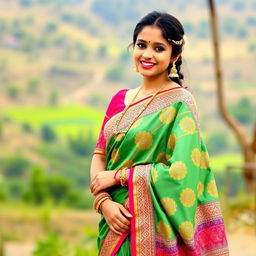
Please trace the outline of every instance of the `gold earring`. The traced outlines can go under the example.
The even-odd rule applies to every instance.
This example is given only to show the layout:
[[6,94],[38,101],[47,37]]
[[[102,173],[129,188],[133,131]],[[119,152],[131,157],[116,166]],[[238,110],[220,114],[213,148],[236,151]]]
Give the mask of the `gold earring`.
[[170,71],[170,75],[169,73],[168,77],[173,78],[179,77],[176,67],[175,62],[173,62],[172,67]]
[[139,72],[139,70],[137,66],[136,66],[133,68],[134,72]]

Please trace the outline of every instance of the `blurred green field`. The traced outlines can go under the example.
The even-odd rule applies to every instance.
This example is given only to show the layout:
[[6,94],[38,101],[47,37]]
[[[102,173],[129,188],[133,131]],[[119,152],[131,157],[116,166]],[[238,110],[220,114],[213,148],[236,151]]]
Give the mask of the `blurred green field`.
[[[226,153],[224,154],[210,156],[210,160],[211,166],[214,172],[224,172],[227,165],[233,165],[238,166],[242,165],[243,162],[242,155],[237,153]],[[238,168],[231,171],[239,172]]]
[[3,110],[3,115],[19,123],[26,123],[30,125],[35,129],[39,129],[43,125],[48,125],[52,127],[60,136],[72,135],[76,135],[80,132],[85,132],[92,131],[93,135],[97,137],[99,130],[100,126],[103,119],[104,114],[100,111],[86,106],[78,105],[68,105],[64,106],[52,107],[47,106],[41,107],[14,107]]

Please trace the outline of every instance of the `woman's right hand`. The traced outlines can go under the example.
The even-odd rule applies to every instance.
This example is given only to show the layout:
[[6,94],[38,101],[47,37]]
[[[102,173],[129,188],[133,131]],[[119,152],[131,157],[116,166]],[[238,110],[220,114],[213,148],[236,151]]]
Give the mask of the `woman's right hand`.
[[100,207],[101,210],[107,223],[112,231],[119,235],[121,235],[124,233],[128,233],[130,229],[130,222],[129,218],[133,217],[129,212],[123,205],[108,199],[104,201],[103,201]]

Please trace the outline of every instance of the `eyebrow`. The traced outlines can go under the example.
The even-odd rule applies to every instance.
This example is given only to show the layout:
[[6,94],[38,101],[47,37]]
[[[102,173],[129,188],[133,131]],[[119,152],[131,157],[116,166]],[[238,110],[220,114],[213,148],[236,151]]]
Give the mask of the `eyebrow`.
[[[155,44],[166,46],[166,44],[159,42],[152,42]],[[138,39],[136,40],[142,42],[146,43],[148,42],[142,39]]]

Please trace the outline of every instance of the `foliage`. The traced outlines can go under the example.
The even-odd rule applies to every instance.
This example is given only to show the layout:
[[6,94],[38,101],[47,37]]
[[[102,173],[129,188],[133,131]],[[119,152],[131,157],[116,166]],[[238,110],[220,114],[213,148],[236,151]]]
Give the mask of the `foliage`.
[[115,81],[113,82],[122,81],[124,77],[124,70],[122,66],[120,65],[121,66],[116,66],[111,68],[107,70],[106,77],[109,81]]
[[230,107],[231,112],[232,112],[237,119],[242,123],[247,124],[251,123],[253,120],[254,107],[251,102],[249,98],[246,96],[245,96],[241,98],[237,104]]
[[210,154],[219,154],[227,150],[228,146],[227,134],[223,131],[215,131],[217,132],[213,132],[208,138],[207,137],[206,144]]
[[52,90],[49,97],[49,105],[52,106],[57,106],[58,104],[58,97],[59,95],[57,91],[56,90]]
[[33,256],[48,256],[52,255],[57,256],[66,256],[70,255],[70,249],[66,241],[64,241],[61,239],[55,234],[50,233],[48,236],[42,237],[37,243],[37,247],[33,253]]
[[53,175],[45,177],[45,182],[46,188],[51,197],[56,203],[65,200],[69,195],[71,191],[72,184],[70,180],[65,177],[64,176],[55,174],[56,175]]
[[95,256],[97,255],[97,249],[95,245],[94,246],[90,245],[92,244],[91,239],[95,242],[96,238],[96,236],[95,232],[90,231],[90,235],[89,237],[85,236],[85,239],[80,244],[76,245],[69,244],[64,240],[59,237],[56,233],[52,232],[49,233],[45,236],[41,238],[37,241],[36,248],[33,253],[33,256],[48,256],[52,255],[57,256]]
[[8,197],[7,192],[3,187],[0,187],[0,201],[5,201],[7,198]]
[[23,131],[27,133],[31,133],[33,130],[32,126],[28,123],[27,122],[23,122],[25,123],[22,123],[22,127]]
[[35,166],[32,170],[30,181],[28,186],[28,190],[26,194],[25,195],[26,200],[27,200],[34,203],[35,204],[41,204],[46,201],[47,197],[48,197],[49,193],[47,190],[45,179],[42,168],[38,166]]
[[88,106],[76,105],[67,105],[65,106],[58,106],[53,108],[49,106],[39,107],[28,106],[22,107],[16,107],[8,108],[3,110],[4,115],[20,123],[26,122],[30,124],[34,128],[40,129],[43,123],[44,124],[46,123],[52,126],[56,132],[58,136],[69,135],[76,135],[80,132],[86,133],[86,130],[90,128],[93,132],[94,138],[98,135],[99,128],[103,118],[103,112]]
[[[97,14],[101,16],[102,18],[108,22],[116,25],[117,24],[124,20],[131,20],[138,19],[140,15],[140,13],[137,7],[136,2],[135,0],[131,0],[123,1],[121,5],[118,0],[109,0],[107,5],[106,5],[104,0],[94,0],[92,6],[92,10]],[[118,12],[116,8],[118,6]]]
[[86,156],[91,155],[94,147],[94,141],[92,135],[92,131],[89,131],[86,135],[81,132],[76,136],[78,137],[70,136],[68,138],[68,144],[70,149],[75,153],[80,156]]
[[41,80],[38,78],[29,78],[27,84],[27,89],[29,93],[35,93],[40,85],[41,85]]
[[21,155],[15,155],[13,156],[5,157],[4,159],[0,159],[0,163],[1,167],[3,170],[4,175],[8,177],[22,177],[25,175],[26,171],[26,169],[30,166],[30,162],[28,159]]
[[15,84],[10,84],[9,86],[8,84],[7,90],[7,94],[10,98],[14,99],[18,98],[19,94],[20,96],[20,91],[21,91],[19,86]]
[[52,128],[51,126],[47,125],[43,125],[41,129],[41,136],[43,140],[48,142],[55,141],[57,138],[57,136],[55,132]]

